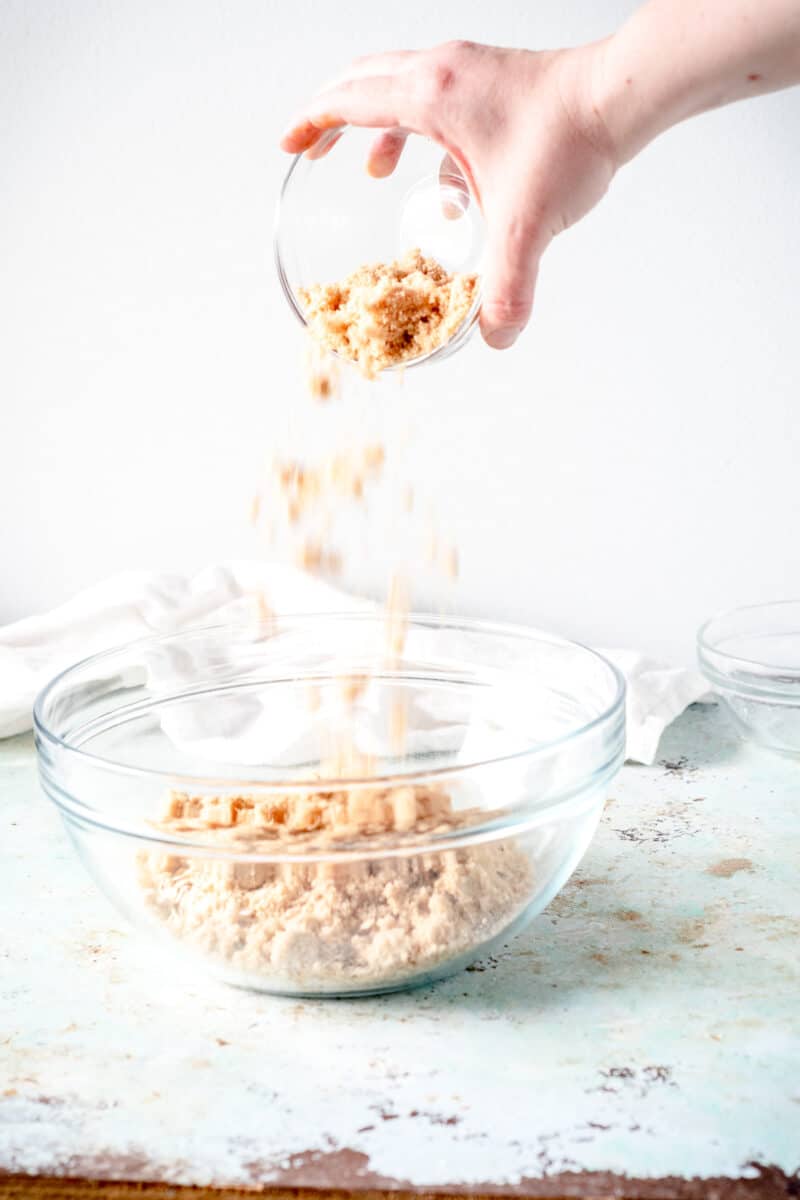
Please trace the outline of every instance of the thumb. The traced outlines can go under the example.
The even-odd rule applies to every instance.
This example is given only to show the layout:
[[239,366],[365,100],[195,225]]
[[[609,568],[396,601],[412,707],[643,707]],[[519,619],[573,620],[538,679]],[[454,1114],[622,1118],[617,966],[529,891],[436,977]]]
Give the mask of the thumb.
[[504,349],[511,346],[527,323],[531,313],[540,257],[544,247],[539,224],[526,217],[516,216],[500,222],[490,223],[487,269],[481,310],[480,325],[482,334],[488,345],[496,349]]

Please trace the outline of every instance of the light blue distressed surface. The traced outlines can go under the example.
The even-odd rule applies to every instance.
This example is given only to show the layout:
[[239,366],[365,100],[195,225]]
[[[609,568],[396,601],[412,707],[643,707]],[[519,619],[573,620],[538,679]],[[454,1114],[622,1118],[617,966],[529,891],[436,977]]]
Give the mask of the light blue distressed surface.
[[800,1030],[798,1023],[800,920],[800,764],[737,745],[721,710],[692,709],[665,735],[661,754],[673,767],[626,767],[580,871],[544,915],[492,962],[423,991],[370,1000],[298,1003],[229,989],[195,978],[127,931],[85,875],[37,784],[31,741],[25,737],[0,744],[0,878],[5,916],[0,931],[0,1168],[234,1185],[274,1181],[350,1184],[402,1181],[418,1186],[515,1183],[562,1171],[609,1171],[634,1177],[748,1175],[753,1160],[794,1172],[800,1164]]

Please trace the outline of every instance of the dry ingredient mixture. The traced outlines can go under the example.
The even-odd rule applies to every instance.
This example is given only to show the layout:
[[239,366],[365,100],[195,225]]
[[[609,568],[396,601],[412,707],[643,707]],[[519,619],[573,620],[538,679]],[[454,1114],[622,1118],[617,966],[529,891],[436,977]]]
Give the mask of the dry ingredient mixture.
[[356,363],[365,376],[373,379],[381,370],[430,353],[450,339],[464,321],[474,302],[477,288],[477,275],[451,272],[415,248],[396,261],[362,266],[338,283],[318,284],[298,292],[312,337],[329,350]]
[[[368,988],[402,981],[476,949],[502,931],[521,912],[531,892],[531,864],[514,842],[494,842],[478,846],[348,862],[280,863],[236,862],[148,852],[139,858],[139,877],[148,908],[180,939],[243,973],[300,989]],[[262,800],[254,796],[218,797],[171,792],[158,828],[169,833],[194,833],[238,852],[297,852],[328,849],[366,837],[375,852],[400,834],[444,834],[480,820],[480,814],[455,813],[445,792],[420,786],[323,790]]]
[[[204,844],[246,856],[237,863],[194,854],[143,852],[138,859],[139,877],[147,908],[172,934],[244,974],[300,990],[366,989],[399,982],[474,951],[505,929],[523,909],[533,889],[531,859],[515,841],[497,841],[448,850],[414,849],[435,836],[464,830],[486,817],[478,809],[456,811],[450,795],[441,788],[408,783],[336,783],[375,776],[377,765],[355,749],[355,703],[371,680],[368,673],[340,678],[338,691],[353,724],[351,735],[330,734],[331,756],[307,790],[279,795],[197,796],[171,791],[155,828],[169,835],[200,835]],[[385,367],[431,351],[453,335],[474,302],[476,277],[451,274],[415,249],[396,262],[361,268],[336,285],[317,285],[302,294],[312,336],[307,365],[308,390],[316,402],[340,400],[342,377],[332,349],[372,379]],[[383,474],[387,453],[373,441],[314,464],[286,455],[271,458],[265,485],[252,502],[251,521],[274,535],[276,526],[293,539],[296,562],[312,571],[335,575],[341,567],[341,553],[331,541],[335,516],[344,505],[362,505]],[[393,573],[386,606],[383,666],[396,667],[402,663],[408,627],[409,587],[403,574]],[[430,528],[424,558],[452,579],[458,574],[458,553]],[[401,757],[405,751],[408,715],[402,689],[388,711],[391,751]],[[308,687],[309,720],[320,707],[319,689]],[[361,859],[332,861],[337,848],[364,852]],[[415,505],[411,487],[402,486],[402,509],[409,513]],[[247,860],[247,854],[282,856],[280,864]],[[258,596],[259,612],[269,617],[268,597]],[[297,853],[320,855],[313,861],[291,862]],[[385,854],[402,846],[408,853]]]

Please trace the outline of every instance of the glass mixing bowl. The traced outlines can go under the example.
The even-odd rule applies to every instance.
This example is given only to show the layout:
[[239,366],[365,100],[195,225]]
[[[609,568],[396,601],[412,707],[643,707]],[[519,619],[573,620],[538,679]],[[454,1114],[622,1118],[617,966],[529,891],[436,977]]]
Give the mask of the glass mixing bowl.
[[698,634],[698,657],[701,670],[725,704],[742,736],[774,751],[800,757],[800,599],[744,607],[716,616],[703,625]]
[[[327,133],[326,140],[337,144],[323,157],[296,156],[282,186],[275,218],[274,252],[278,275],[290,307],[304,327],[307,323],[297,290],[319,283],[335,283],[362,265],[391,261],[417,247],[452,272],[476,273],[480,276],[486,239],[483,217],[463,178],[441,170],[445,151],[430,139],[410,135],[395,171],[384,179],[373,178],[364,170],[370,144],[380,131],[348,128]],[[431,353],[401,362],[404,368],[448,357],[466,342],[477,323],[481,302],[480,281],[472,308],[453,336]]]
[[387,657],[384,616],[360,614],[292,617],[150,638],[92,657],[59,675],[37,698],[34,715],[40,777],[86,867],[107,896],[140,929],[171,944],[231,984],[302,996],[368,994],[429,982],[466,965],[511,936],[549,903],[573,871],[593,836],[611,780],[624,760],[624,681],[616,669],[594,652],[556,637],[520,628],[412,617],[403,650]]

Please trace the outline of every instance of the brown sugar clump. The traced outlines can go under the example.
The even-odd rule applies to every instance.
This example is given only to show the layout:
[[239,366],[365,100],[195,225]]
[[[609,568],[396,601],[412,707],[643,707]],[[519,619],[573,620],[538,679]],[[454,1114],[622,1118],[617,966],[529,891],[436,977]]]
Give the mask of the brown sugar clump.
[[339,372],[337,362],[319,342],[310,338],[307,356],[307,377],[308,389],[312,397],[319,402],[327,402],[338,397],[340,389]]
[[323,347],[356,363],[365,376],[373,379],[381,370],[430,353],[448,341],[462,324],[474,302],[477,288],[477,275],[450,272],[416,248],[394,262],[362,266],[338,283],[314,285],[298,292],[311,334]]
[[[241,972],[274,985],[321,990],[389,985],[476,951],[507,927],[523,909],[533,890],[532,867],[523,849],[513,841],[498,841],[438,851],[434,848],[381,858],[379,846],[417,835],[463,828],[476,820],[475,813],[456,813],[447,794],[435,787],[416,784],[385,786],[376,781],[374,785],[294,793],[266,799],[246,795],[223,797],[170,792],[158,829],[171,834],[202,832],[205,842],[244,854],[282,853],[283,862],[227,860],[171,848],[169,855],[145,850],[138,859],[139,878],[149,912],[177,938]],[[370,838],[361,857],[291,862],[293,851],[334,849],[343,839],[351,849],[357,838]]]

